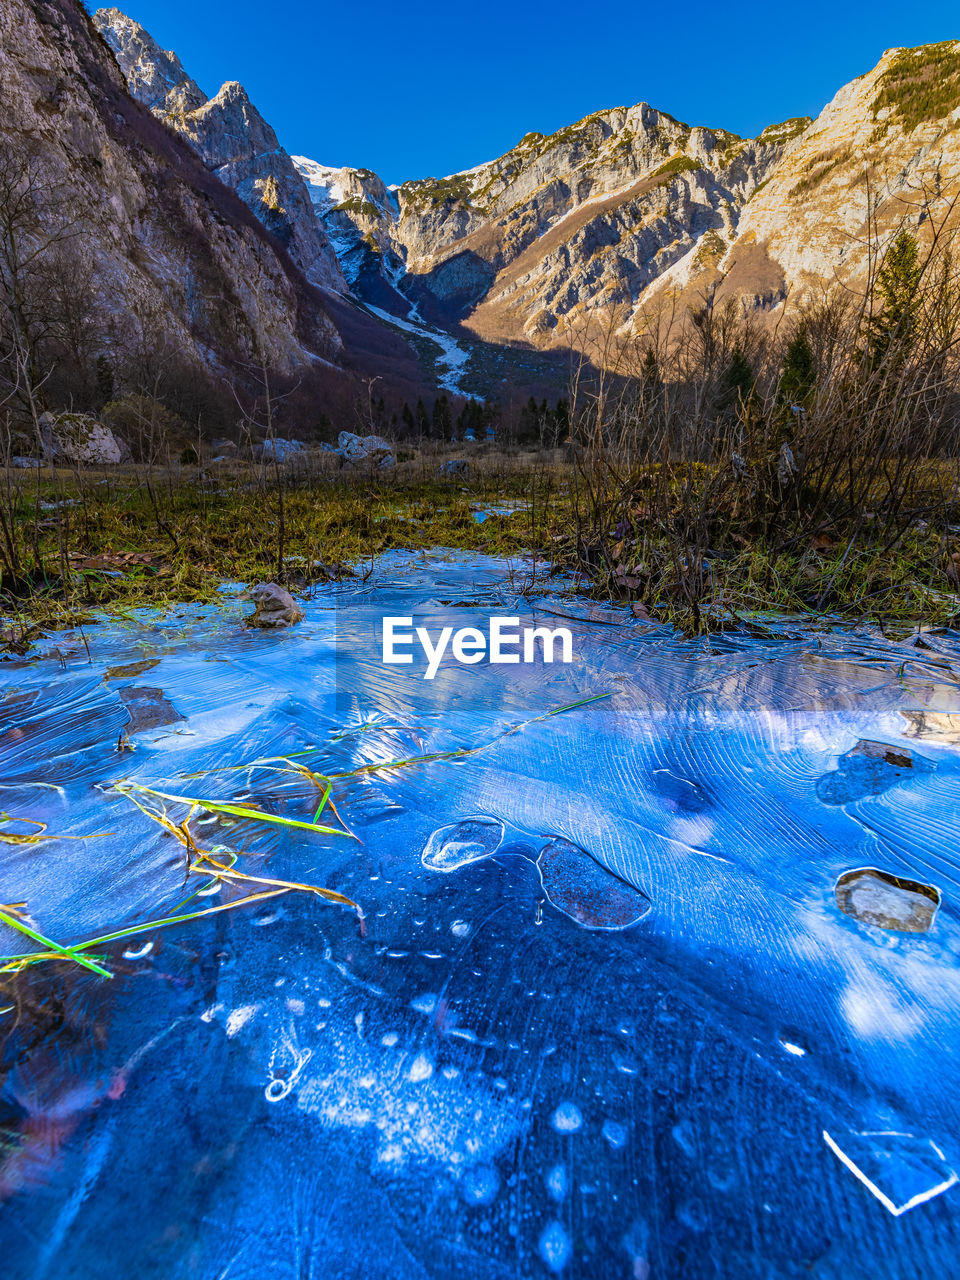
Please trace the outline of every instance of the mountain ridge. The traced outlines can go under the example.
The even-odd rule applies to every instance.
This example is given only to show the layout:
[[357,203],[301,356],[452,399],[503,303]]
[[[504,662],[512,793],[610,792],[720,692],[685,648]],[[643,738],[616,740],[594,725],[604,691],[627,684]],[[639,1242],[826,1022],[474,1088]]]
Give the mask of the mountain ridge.
[[[897,198],[913,184],[938,186],[928,217],[960,186],[960,43],[946,41],[914,50],[890,49],[875,67],[841,87],[815,120],[799,116],[767,126],[752,140],[722,128],[693,127],[646,103],[597,110],[550,134],[526,133],[504,155],[452,174],[389,185],[370,169],[326,166],[305,156],[283,157],[306,200],[278,199],[291,227],[290,239],[325,241],[338,266],[327,282],[381,312],[489,343],[549,349],[575,346],[598,321],[626,334],[648,327],[651,310],[715,297],[774,318],[786,303],[842,280],[857,288],[869,267],[860,248],[868,227],[884,236],[904,217],[922,225],[923,210]],[[154,100],[156,113],[182,132],[268,226],[263,177],[249,170],[249,155],[266,151],[251,135],[270,126],[250,113],[235,131],[248,135],[236,172],[198,125],[206,112],[220,120],[226,111],[219,99],[243,92],[229,85],[197,107],[193,83],[173,54],[152,55],[145,40],[131,43],[129,23],[117,10],[104,10],[94,19],[120,48],[131,90]],[[881,200],[868,214],[857,191],[866,174]]]

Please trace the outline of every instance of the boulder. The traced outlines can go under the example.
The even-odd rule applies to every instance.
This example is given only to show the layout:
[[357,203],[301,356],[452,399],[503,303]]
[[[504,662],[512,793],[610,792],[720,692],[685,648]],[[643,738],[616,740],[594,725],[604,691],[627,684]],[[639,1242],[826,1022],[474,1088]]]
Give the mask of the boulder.
[[288,626],[301,621],[304,615],[301,608],[287,590],[275,583],[259,583],[250,590],[249,597],[255,604],[255,613],[244,618],[247,625],[263,628],[271,628]]
[[438,470],[438,475],[444,476],[461,477],[469,476],[470,472],[470,466],[468,461],[464,459],[450,459],[442,463]]
[[90,415],[71,413],[57,415],[47,412],[40,416],[41,437],[45,455],[51,461],[65,461],[69,463],[100,465],[112,465],[130,461],[132,456],[129,446],[109,428]]
[[19,469],[34,469],[39,467],[40,463],[38,459],[31,457],[15,455],[11,457],[10,462],[11,467]]
[[254,456],[257,461],[286,463],[293,461],[302,460],[306,453],[306,446],[300,441],[281,438],[274,438],[265,441],[255,447]]
[[396,461],[391,444],[381,437],[373,435],[363,437],[344,431],[339,434],[337,452],[345,465],[384,468],[394,467]]

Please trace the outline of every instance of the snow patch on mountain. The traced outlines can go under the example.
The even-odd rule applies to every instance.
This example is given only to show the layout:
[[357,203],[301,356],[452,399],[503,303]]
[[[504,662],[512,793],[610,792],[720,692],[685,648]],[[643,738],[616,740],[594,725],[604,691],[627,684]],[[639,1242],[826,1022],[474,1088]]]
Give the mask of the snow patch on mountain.
[[344,170],[322,165],[306,156],[292,155],[291,159],[306,183],[311,200],[319,216],[323,215],[346,199],[347,191],[344,182]]
[[428,340],[442,349],[437,364],[446,367],[446,372],[438,375],[437,382],[440,387],[457,395],[469,395],[462,387],[461,380],[466,373],[470,357],[469,352],[460,347],[451,334],[428,325],[421,320],[415,308],[411,306],[410,315],[417,317],[418,323],[400,318],[367,302],[366,309],[388,324]]

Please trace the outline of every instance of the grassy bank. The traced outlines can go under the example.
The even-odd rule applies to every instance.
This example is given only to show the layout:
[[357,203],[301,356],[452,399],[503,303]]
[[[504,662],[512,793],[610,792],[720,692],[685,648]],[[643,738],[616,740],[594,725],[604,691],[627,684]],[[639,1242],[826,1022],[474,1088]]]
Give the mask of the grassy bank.
[[386,475],[348,476],[319,454],[307,470],[283,472],[232,462],[211,466],[8,472],[6,502],[16,574],[4,574],[1,632],[6,649],[24,653],[43,630],[70,624],[95,612],[214,599],[222,581],[281,580],[295,590],[347,574],[375,572],[375,557],[390,550],[447,547],[505,557],[533,556],[570,575],[574,590],[631,604],[635,610],[694,632],[730,625],[761,611],[897,623],[947,624],[960,610],[957,587],[960,540],[952,534],[946,506],[933,518],[909,518],[893,542],[885,522],[870,517],[791,540],[766,540],[752,509],[732,510],[715,532],[715,545],[691,547],[682,527],[684,476],[659,479],[659,499],[651,495],[649,473],[599,510],[596,490],[583,468],[564,462],[559,454],[489,453],[472,457],[468,475],[440,478],[435,456],[415,458]]

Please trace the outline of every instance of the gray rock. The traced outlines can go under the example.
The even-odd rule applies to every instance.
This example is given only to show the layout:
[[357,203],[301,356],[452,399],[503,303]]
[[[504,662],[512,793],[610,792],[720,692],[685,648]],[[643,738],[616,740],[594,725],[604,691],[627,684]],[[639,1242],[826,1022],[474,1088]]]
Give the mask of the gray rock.
[[298,460],[302,460],[306,453],[306,447],[302,442],[283,438],[276,438],[265,441],[254,448],[254,459],[264,462],[271,462],[275,460],[282,463]]
[[837,881],[835,892],[837,905],[843,913],[863,923],[888,930],[902,932],[927,932],[931,928],[940,904],[940,893],[934,886],[904,878],[872,868],[861,868],[843,874]]
[[395,459],[392,445],[381,437],[374,435],[362,437],[346,431],[339,433],[337,452],[342,459],[345,465],[373,467],[383,469],[395,466]]
[[468,461],[464,459],[450,459],[442,463],[438,470],[438,474],[442,476],[458,476],[465,477],[470,474],[470,465]]
[[38,459],[32,457],[20,456],[12,456],[10,460],[10,466],[19,469],[33,469],[41,467]]
[[62,460],[71,463],[97,465],[113,465],[130,461],[132,456],[129,446],[109,428],[92,416],[76,413],[68,413],[57,415],[48,412],[41,415],[39,420],[44,451],[48,458],[55,461]]
[[244,618],[247,625],[263,628],[285,627],[301,621],[304,615],[303,611],[288,591],[275,583],[259,583],[250,590],[249,597],[255,604],[255,613]]

